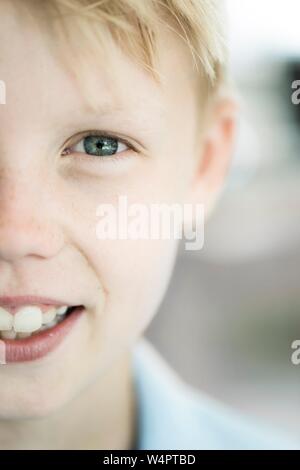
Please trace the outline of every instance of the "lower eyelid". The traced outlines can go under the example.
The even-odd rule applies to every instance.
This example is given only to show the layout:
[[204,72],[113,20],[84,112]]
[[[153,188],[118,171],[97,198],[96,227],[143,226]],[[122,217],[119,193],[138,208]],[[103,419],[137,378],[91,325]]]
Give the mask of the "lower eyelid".
[[73,161],[82,162],[92,162],[97,163],[101,162],[103,164],[111,162],[114,162],[127,159],[133,156],[132,154],[136,152],[132,149],[128,148],[127,150],[110,155],[104,156],[98,156],[90,154],[83,152],[73,152],[70,148],[64,158],[73,159]]
[[85,175],[89,177],[111,177],[126,174],[135,167],[139,160],[137,157],[139,156],[138,152],[133,151],[129,149],[129,151],[124,152],[108,157],[97,157],[86,154],[79,153],[74,156],[72,153],[65,156],[62,160],[62,171],[68,173],[69,170],[70,175],[79,174],[78,175]]

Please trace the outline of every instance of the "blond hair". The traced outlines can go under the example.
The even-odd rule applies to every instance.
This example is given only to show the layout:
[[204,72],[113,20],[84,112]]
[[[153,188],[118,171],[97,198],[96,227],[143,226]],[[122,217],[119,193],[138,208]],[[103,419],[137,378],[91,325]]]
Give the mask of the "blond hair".
[[[30,10],[36,15],[38,11],[49,27],[49,10],[52,9],[52,17],[65,26],[61,29],[66,35],[71,23],[76,24],[76,37],[78,37],[78,31],[82,31],[90,43],[97,36],[98,42],[108,45],[108,35],[148,70],[157,78],[158,74],[155,68],[156,44],[156,38],[160,28],[168,28],[175,32],[187,45],[191,54],[195,71],[205,78],[208,87],[214,90],[225,81],[226,73],[227,54],[224,27],[224,13],[221,0],[46,0],[42,2],[38,0],[22,0],[22,4],[33,4],[35,8]],[[82,46],[82,34],[77,45]],[[101,33],[105,32],[105,36]]]

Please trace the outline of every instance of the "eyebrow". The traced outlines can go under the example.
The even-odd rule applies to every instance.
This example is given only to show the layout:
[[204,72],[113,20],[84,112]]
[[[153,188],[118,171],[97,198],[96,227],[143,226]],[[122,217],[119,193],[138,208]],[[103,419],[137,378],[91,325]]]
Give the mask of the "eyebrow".
[[125,111],[124,107],[119,104],[117,104],[107,101],[105,101],[101,103],[96,103],[93,105],[88,101],[84,101],[82,106],[79,110],[88,114],[92,113],[96,115],[109,115],[117,113],[120,113]]
[[[101,118],[107,118],[114,117],[115,121],[121,120],[125,126],[138,125],[139,130],[143,133],[144,136],[150,136],[154,130],[152,125],[148,118],[150,114],[156,116],[154,121],[156,126],[160,121],[165,122],[165,110],[163,106],[154,105],[152,100],[147,100],[147,112],[140,106],[138,102],[131,104],[131,106],[125,103],[104,100],[100,102],[99,97],[92,105],[91,100],[82,100],[79,107],[76,109],[81,118],[89,118],[92,120],[99,120],[99,124],[101,124]],[[134,111],[138,105],[139,107],[139,112]]]
[[[106,101],[100,102],[95,100],[94,106],[85,101],[80,103],[76,110],[76,117],[71,113],[73,119],[69,120],[69,126],[63,130],[66,136],[75,132],[79,134],[79,128],[83,125],[82,121],[90,121],[85,123],[83,131],[90,130],[95,130],[104,126],[103,133],[119,133],[121,138],[123,133],[125,139],[127,136],[135,142],[147,155],[152,142],[156,140],[157,136],[157,130],[162,128],[158,124],[162,117],[158,115],[157,119],[149,121],[147,112],[142,111],[142,115],[137,116],[134,112],[134,106],[129,109],[119,103],[115,103]],[[113,115],[114,121],[111,127],[109,120]],[[155,111],[153,105],[150,110]],[[102,117],[104,122],[100,121]]]
[[[125,113],[128,115],[129,108],[132,111],[136,105],[140,108],[141,100],[133,102],[133,100],[130,101],[131,105],[130,107],[127,102],[123,103],[121,98],[125,96],[121,87],[122,94],[113,95],[105,87],[105,93],[103,93],[102,100],[98,93],[96,99],[94,98],[96,90],[93,87],[94,93],[89,90],[88,87],[82,87],[80,83],[75,79],[75,85],[81,97],[79,111],[88,115],[101,116],[108,116]],[[153,104],[153,100],[146,99],[146,104],[149,105],[149,110],[154,113],[157,113],[160,117],[165,114],[165,109],[159,106]],[[143,98],[143,102],[145,102],[145,98]]]
[[[80,89],[80,98],[77,102],[76,111],[72,113],[72,107],[74,111],[74,104],[65,117],[70,124],[70,128],[66,132],[74,132],[76,128],[82,125],[82,119],[86,120],[86,127],[96,128],[99,124],[101,128],[103,118],[103,125],[110,127],[110,123],[104,121],[114,118],[113,128],[110,130],[113,132],[118,131],[117,126],[120,126],[120,131],[126,134],[130,131],[130,127],[134,126],[136,133],[133,137],[142,147],[150,144],[150,140],[156,137],[158,128],[164,127],[166,115],[166,110],[162,102],[151,99],[148,96],[138,99],[133,95],[129,101],[126,101],[126,94],[114,94],[107,91],[101,95],[101,93],[93,93],[88,88]],[[151,114],[152,119],[148,120]],[[145,104],[141,107],[141,102]]]

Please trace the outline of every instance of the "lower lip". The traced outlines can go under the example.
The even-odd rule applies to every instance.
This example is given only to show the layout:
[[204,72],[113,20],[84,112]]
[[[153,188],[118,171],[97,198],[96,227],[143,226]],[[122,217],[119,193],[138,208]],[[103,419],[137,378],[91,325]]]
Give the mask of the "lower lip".
[[5,346],[5,363],[11,363],[32,361],[43,357],[58,347],[59,345],[70,332],[79,318],[83,313],[85,307],[79,307],[74,310],[62,321],[52,328],[43,331],[28,338],[12,340],[0,340]]

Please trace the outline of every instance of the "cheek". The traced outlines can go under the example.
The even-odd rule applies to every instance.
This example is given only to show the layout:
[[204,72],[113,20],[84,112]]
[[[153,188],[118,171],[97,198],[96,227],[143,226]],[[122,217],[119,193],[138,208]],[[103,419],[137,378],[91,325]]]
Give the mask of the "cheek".
[[131,343],[147,326],[155,314],[167,287],[175,260],[177,248],[177,241],[171,240],[147,240],[141,241],[126,240],[122,241],[105,241],[99,242],[99,248],[97,252],[93,252],[95,268],[99,283],[103,284],[106,292],[105,310],[95,315],[93,329],[94,340],[102,344],[103,350],[106,339],[111,343],[106,346],[111,349],[113,345]]
[[80,251],[82,259],[79,268],[80,275],[92,281],[91,286],[88,290],[91,294],[91,305],[97,312],[97,291],[102,288],[106,293],[105,309],[101,313],[91,316],[91,322],[97,323],[92,333],[95,340],[101,336],[102,347],[107,338],[111,341],[124,341],[130,336],[135,336],[145,328],[157,310],[169,281],[175,259],[178,241],[170,240],[98,240],[96,236],[97,221],[96,210],[99,203],[109,203],[116,208],[118,196],[127,196],[128,204],[135,203],[143,204],[181,202],[184,198],[189,171],[187,159],[191,159],[191,155],[183,155],[183,149],[175,140],[172,145],[164,145],[164,155],[156,155],[152,158],[140,160],[130,173],[119,178],[95,178],[79,179],[68,186],[68,191],[64,207],[68,208],[64,221],[69,232],[69,241],[73,250]]

